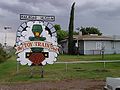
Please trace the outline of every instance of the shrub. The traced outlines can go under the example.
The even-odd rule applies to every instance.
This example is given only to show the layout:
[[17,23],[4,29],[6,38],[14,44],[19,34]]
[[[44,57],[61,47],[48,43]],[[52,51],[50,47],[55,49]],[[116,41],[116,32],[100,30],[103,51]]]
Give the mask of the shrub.
[[1,43],[0,45],[0,63],[5,62],[10,56],[9,55],[5,50],[2,45]]

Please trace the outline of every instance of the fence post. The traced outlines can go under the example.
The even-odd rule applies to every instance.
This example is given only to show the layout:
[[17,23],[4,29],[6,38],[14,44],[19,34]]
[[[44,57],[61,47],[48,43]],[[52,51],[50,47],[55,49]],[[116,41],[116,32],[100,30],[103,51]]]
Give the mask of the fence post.
[[17,65],[16,70],[18,75],[19,71],[19,61],[16,62]]
[[66,61],[65,66],[66,64],[66,69],[65,69],[67,73],[68,65],[68,63]]
[[30,78],[34,77],[33,76],[33,68],[34,67],[30,66]]
[[106,67],[106,62],[104,60],[104,70]]

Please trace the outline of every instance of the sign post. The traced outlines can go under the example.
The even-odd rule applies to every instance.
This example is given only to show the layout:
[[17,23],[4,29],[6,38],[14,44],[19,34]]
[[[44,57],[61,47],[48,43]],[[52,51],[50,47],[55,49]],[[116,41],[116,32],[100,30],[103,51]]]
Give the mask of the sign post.
[[42,65],[41,67],[41,78],[45,77],[44,76],[44,69]]
[[[58,49],[59,51],[57,40],[57,36],[56,31],[53,25],[53,24],[49,23],[55,21],[55,16],[40,15],[36,15],[20,14],[20,20],[28,20],[24,22],[19,26],[19,27],[16,33],[16,41],[15,50],[16,48],[17,61],[22,65],[29,65],[30,67],[33,66],[41,66],[41,78],[45,77],[43,76],[43,71],[44,73],[43,67],[44,65],[49,64],[53,64],[57,59],[59,53]],[[32,68],[31,70],[31,76],[33,75]]]

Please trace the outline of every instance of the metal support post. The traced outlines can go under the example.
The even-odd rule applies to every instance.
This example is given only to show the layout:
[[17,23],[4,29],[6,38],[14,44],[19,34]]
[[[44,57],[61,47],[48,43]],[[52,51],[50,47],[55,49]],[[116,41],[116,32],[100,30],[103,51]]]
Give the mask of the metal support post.
[[30,66],[30,78],[34,77],[33,76],[33,68],[34,67]]
[[44,69],[42,65],[41,68],[41,78],[44,78]]

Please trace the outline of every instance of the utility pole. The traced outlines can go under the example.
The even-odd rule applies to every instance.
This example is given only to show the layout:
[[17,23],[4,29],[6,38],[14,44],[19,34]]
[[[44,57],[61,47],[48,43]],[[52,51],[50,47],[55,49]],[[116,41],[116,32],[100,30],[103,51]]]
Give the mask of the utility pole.
[[5,37],[4,48],[6,48],[7,44],[7,31],[5,30],[13,29],[9,26],[5,26],[4,28],[5,32]]

